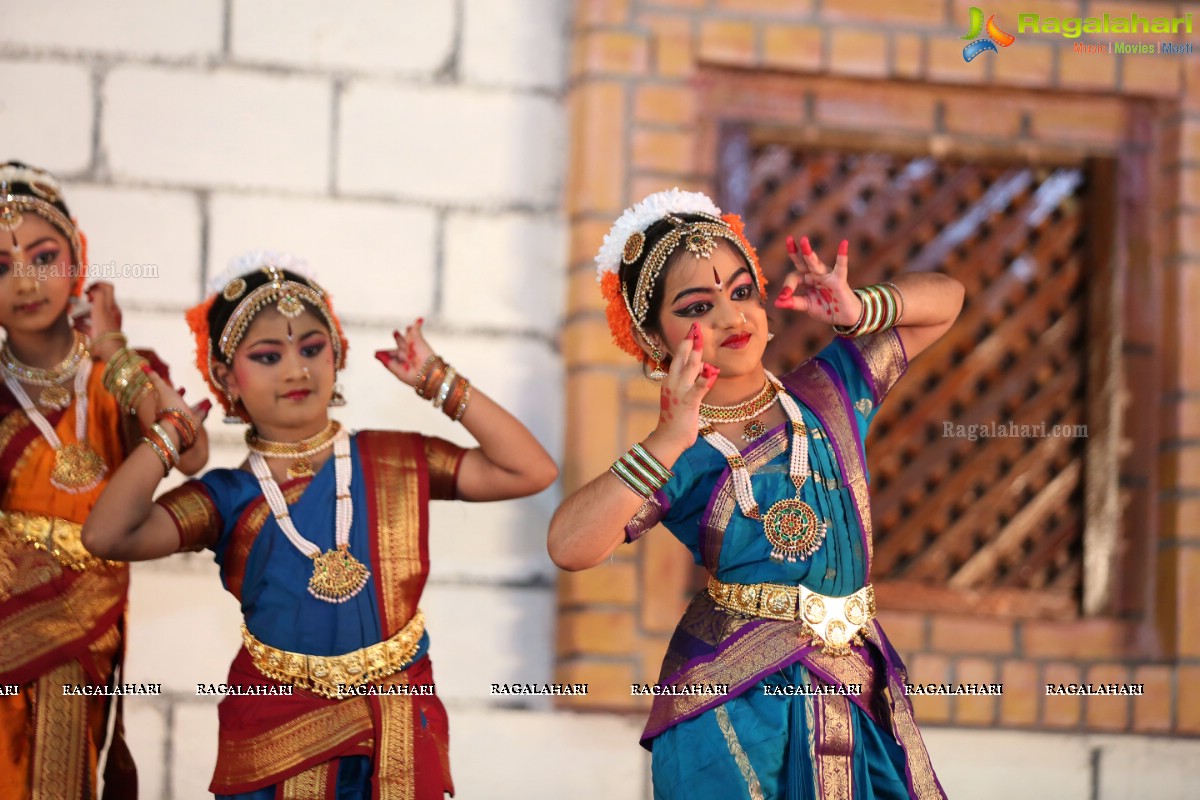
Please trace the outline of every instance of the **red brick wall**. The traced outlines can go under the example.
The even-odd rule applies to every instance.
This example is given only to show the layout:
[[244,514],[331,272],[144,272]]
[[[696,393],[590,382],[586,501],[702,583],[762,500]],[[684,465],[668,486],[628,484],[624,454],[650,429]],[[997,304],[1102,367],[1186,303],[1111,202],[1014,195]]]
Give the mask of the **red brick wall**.
[[[719,125],[725,120],[775,126],[803,142],[842,137],[964,158],[983,152],[1032,162],[1107,156],[1138,167],[1120,177],[1153,201],[1133,230],[1124,300],[1123,388],[1152,385],[1162,407],[1125,409],[1121,474],[1126,553],[1120,563],[1128,596],[1109,616],[1057,622],[890,610],[882,592],[882,622],[918,682],[1004,682],[1003,697],[914,697],[919,719],[927,723],[1093,731],[1200,734],[1200,356],[1185,345],[1200,340],[1200,55],[1135,57],[1074,55],[1066,38],[1022,34],[1012,47],[964,63],[961,42],[972,1],[958,0],[578,0],[569,104],[572,137],[567,200],[571,226],[569,315],[563,342],[569,377],[566,482],[569,490],[597,475],[656,422],[657,391],[610,342],[591,259],[610,223],[625,208],[649,192],[676,186],[714,192]],[[559,678],[592,684],[581,708],[643,708],[629,696],[629,683],[654,681],[665,644],[687,598],[694,569],[686,552],[664,531],[654,531],[635,546],[621,548],[610,565],[560,578]],[[1062,17],[1108,13],[1175,16],[1174,4],[1053,1],[1021,3],[1021,11]],[[1070,682],[1144,682],[1145,697],[1046,698],[1043,684]],[[996,21],[1015,35],[1013,7],[1005,3]]]

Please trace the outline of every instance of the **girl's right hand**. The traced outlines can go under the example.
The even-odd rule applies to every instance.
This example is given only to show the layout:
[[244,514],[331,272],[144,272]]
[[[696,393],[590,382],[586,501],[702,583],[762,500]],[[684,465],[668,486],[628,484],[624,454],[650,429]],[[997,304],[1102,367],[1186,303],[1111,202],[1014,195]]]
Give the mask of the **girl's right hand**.
[[660,399],[660,418],[655,432],[657,437],[679,448],[681,452],[691,446],[697,439],[699,424],[699,406],[717,379],[719,372],[717,368],[702,361],[703,344],[702,335],[697,325],[693,324],[687,335],[674,353],[667,377],[663,381]]

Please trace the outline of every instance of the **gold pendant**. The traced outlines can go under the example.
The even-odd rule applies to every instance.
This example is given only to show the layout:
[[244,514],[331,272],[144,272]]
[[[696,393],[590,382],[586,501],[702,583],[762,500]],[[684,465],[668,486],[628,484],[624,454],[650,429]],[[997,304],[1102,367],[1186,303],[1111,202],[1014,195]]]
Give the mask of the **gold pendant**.
[[308,457],[302,457],[290,464],[287,469],[287,475],[289,479],[293,479],[303,477],[312,477],[314,474],[312,462]]
[[748,442],[752,442],[759,438],[766,433],[766,426],[758,419],[754,419],[747,422],[743,427],[742,438]]
[[47,386],[41,391],[38,401],[38,405],[48,409],[59,410],[63,410],[70,404],[71,398],[71,391],[62,386]]
[[312,557],[314,562],[314,571],[309,583],[309,592],[318,599],[333,603],[342,603],[359,593],[365,585],[370,576],[369,570],[350,553],[348,545],[340,545],[336,548]]
[[89,491],[99,484],[107,472],[107,467],[102,458],[86,443],[75,442],[65,445],[57,450],[55,456],[55,463],[51,476],[51,484],[57,488],[70,493],[81,493]]
[[807,559],[821,546],[826,534],[826,523],[820,519],[813,508],[799,499],[794,498],[779,501],[770,508],[764,519],[765,533],[773,548],[770,558],[775,561],[794,562]]

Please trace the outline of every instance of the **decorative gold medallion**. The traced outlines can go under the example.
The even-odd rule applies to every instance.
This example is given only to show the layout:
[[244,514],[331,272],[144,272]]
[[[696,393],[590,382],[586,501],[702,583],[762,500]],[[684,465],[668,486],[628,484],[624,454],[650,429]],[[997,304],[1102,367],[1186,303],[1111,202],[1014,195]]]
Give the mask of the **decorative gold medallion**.
[[23,217],[19,210],[13,205],[7,204],[0,207],[0,227],[14,232],[23,222]]
[[628,237],[625,243],[622,258],[624,264],[629,265],[635,262],[641,256],[645,242],[645,235],[640,231],[636,231]]
[[245,291],[247,287],[246,281],[242,277],[237,277],[228,283],[225,287],[222,294],[225,300],[232,302],[238,299]]
[[697,258],[709,258],[715,250],[717,243],[715,238],[701,229],[694,228],[687,233],[684,239],[684,245],[687,251],[691,253]]
[[303,477],[312,477],[314,473],[312,462],[308,457],[301,457],[289,465],[287,469],[287,475],[289,479],[293,479]]
[[794,562],[807,559],[819,548],[826,535],[826,523],[820,519],[812,507],[796,498],[778,501],[768,511],[764,520],[765,535],[773,546],[770,558],[775,561]]
[[62,386],[55,385],[44,387],[41,392],[38,399],[38,405],[44,408],[55,410],[63,410],[70,404],[72,396],[70,390]]
[[73,442],[63,446],[56,451],[55,464],[51,476],[51,484],[60,489],[69,493],[80,493],[88,491],[98,485],[107,472],[107,467],[102,458],[87,443]]
[[300,298],[294,294],[288,293],[281,296],[277,304],[277,311],[287,318],[293,319],[301,315],[304,310],[304,305]]
[[58,202],[59,198],[59,192],[53,185],[40,181],[33,180],[28,183],[35,195],[52,203]]
[[349,552],[349,545],[345,544],[313,557],[314,571],[309,583],[309,592],[318,599],[336,603],[344,602],[359,593],[365,585],[370,576],[369,570]]
[[766,433],[766,427],[759,419],[754,419],[747,422],[743,427],[742,438],[748,442],[752,442],[756,440]]

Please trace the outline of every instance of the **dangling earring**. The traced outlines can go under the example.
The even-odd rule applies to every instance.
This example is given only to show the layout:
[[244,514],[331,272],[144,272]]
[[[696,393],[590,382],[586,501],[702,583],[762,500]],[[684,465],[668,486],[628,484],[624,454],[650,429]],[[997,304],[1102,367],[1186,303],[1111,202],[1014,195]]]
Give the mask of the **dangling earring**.
[[662,369],[661,361],[664,357],[662,352],[655,346],[651,349],[651,356],[654,361],[654,365],[647,377],[653,381],[659,382],[666,378],[668,373]]
[[238,401],[227,388],[224,392],[228,407],[230,411],[223,419],[224,424],[245,424],[245,420],[236,414],[236,409]]
[[769,342],[773,340],[775,338],[775,334],[773,332],[769,332],[767,337],[767,341]]
[[345,406],[347,402],[342,392],[342,388],[340,384],[335,384],[332,396],[328,407],[340,407]]

